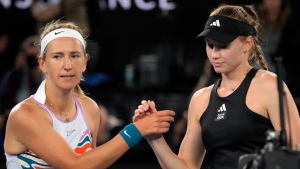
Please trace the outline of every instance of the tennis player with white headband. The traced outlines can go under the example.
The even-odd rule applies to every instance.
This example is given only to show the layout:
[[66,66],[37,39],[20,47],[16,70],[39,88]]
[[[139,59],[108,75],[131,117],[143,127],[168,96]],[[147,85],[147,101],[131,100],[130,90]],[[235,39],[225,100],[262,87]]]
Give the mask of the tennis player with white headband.
[[74,38],[78,40],[82,43],[85,52],[85,42],[81,34],[77,31],[72,29],[66,28],[59,28],[61,29],[54,30],[46,35],[42,40],[41,43],[41,55],[44,51],[44,50],[48,44],[48,43],[54,39],[62,37],[70,37]]
[[8,117],[4,147],[6,156],[8,169],[34,169],[38,168],[43,169],[49,168],[62,169],[103,169],[107,168],[123,155],[128,150],[138,144],[142,137],[148,135],[168,132],[170,124],[169,123],[174,121],[174,111],[166,110],[151,114],[135,123],[130,123],[113,138],[100,146],[96,147],[97,139],[96,141],[100,119],[100,110],[96,102],[85,94],[82,90],[79,85],[88,60],[88,54],[85,52],[86,44],[81,28],[71,22],[66,22],[59,20],[46,25],[41,35],[41,56],[38,57],[39,67],[45,76],[45,80],[41,83],[36,93],[27,99],[21,102],[13,108]]

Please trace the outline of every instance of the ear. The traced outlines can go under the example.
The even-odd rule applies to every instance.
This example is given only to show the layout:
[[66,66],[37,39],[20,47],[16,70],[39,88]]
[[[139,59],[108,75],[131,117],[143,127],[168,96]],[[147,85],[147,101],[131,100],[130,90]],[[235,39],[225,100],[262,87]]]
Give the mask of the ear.
[[253,43],[253,37],[251,36],[247,36],[244,42],[244,51],[250,51],[251,47],[252,49]]
[[45,74],[47,73],[47,71],[45,67],[45,62],[42,57],[43,56],[38,56],[38,61],[40,70]]

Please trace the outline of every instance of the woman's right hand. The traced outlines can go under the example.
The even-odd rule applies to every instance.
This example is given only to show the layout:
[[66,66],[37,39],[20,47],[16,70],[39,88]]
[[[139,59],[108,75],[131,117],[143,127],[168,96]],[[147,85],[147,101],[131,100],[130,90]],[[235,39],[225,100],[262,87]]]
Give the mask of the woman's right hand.
[[154,102],[149,100],[147,101],[143,100],[136,110],[135,109],[135,114],[132,119],[133,123],[140,127],[138,127],[142,134],[147,140],[151,140],[160,137],[162,133],[165,133],[169,131],[170,123],[175,121],[174,120],[175,112],[170,110],[165,110],[157,111],[155,107],[155,103]]

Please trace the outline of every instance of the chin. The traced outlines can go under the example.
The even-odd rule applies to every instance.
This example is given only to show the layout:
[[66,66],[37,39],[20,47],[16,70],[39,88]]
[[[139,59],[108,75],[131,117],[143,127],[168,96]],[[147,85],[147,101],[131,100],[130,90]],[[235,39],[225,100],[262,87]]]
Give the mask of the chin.
[[76,80],[63,80],[61,84],[62,86],[62,88],[68,89],[72,89],[79,84],[80,81]]
[[72,90],[77,86],[75,85],[64,85],[61,87],[65,90]]
[[217,73],[222,73],[223,72],[222,69],[217,67],[218,68],[214,67],[214,71]]

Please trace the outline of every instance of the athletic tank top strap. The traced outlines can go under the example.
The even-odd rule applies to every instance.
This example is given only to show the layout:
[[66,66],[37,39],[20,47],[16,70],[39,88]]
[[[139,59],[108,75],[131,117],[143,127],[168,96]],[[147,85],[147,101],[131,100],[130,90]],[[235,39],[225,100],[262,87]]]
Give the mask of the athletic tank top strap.
[[243,98],[245,102],[246,99],[246,96],[250,85],[253,78],[258,70],[254,68],[252,68],[247,74],[245,78],[241,84],[236,90],[237,94],[238,92],[241,97],[242,100]]
[[[248,89],[250,85],[253,78],[258,70],[259,69],[252,68],[247,74],[246,76],[239,87],[233,92],[233,94],[235,93],[239,93],[240,96],[243,97],[241,96],[246,96],[248,91]],[[212,93],[217,93],[217,88],[219,87],[222,80],[222,78],[219,79],[215,82],[213,87],[212,89]],[[218,99],[218,95],[214,94],[211,94],[210,99],[210,103],[212,103],[217,97]],[[246,98],[247,97],[242,98],[245,100]]]

